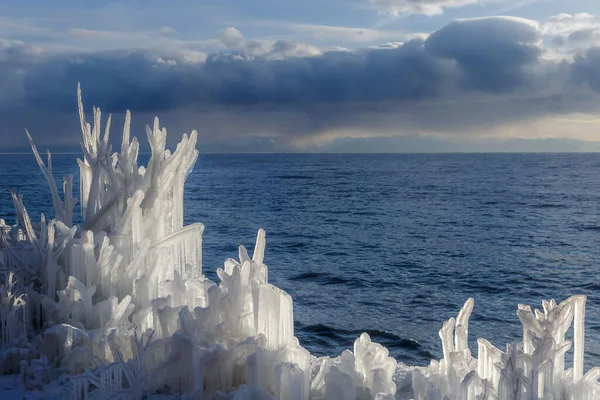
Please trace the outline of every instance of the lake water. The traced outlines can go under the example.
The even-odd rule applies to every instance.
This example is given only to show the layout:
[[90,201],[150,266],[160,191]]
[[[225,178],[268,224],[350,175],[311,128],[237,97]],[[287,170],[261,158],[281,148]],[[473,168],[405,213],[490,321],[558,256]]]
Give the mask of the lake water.
[[[205,226],[203,251],[205,275],[216,281],[215,271],[227,257],[236,257],[239,243],[252,249],[257,229],[264,228],[268,234],[265,260],[271,282],[287,291],[294,300],[296,331],[301,343],[314,354],[334,356],[349,347],[361,331],[368,331],[374,340],[386,345],[394,357],[406,363],[424,365],[433,357],[442,358],[438,331],[445,320],[457,314],[467,297],[476,298],[470,326],[470,346],[476,351],[476,337],[484,337],[503,350],[506,342],[520,340],[522,330],[515,311],[519,302],[540,308],[542,298],[562,300],[574,294],[587,294],[586,335],[586,366],[600,365],[600,154],[311,155],[285,154],[280,155],[201,155],[186,185],[185,223],[201,221]],[[31,155],[0,155],[0,215],[14,222],[14,214],[8,188],[12,186],[22,192],[29,214],[52,213],[49,190]],[[55,175],[78,174],[74,155],[54,155]]]

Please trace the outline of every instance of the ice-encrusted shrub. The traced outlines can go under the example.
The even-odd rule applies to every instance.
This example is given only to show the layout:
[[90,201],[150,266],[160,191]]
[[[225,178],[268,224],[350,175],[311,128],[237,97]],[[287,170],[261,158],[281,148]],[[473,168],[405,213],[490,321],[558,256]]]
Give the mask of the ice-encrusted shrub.
[[348,364],[344,355],[337,371],[321,371],[327,379],[311,387],[311,357],[294,336],[292,299],[288,294],[268,283],[268,270],[264,263],[265,233],[260,229],[252,258],[243,246],[239,248],[239,261],[227,258],[223,268],[217,271],[220,283],[211,282],[203,276],[201,266],[203,224],[183,225],[183,186],[198,156],[196,148],[197,134],[184,135],[174,152],[166,150],[166,131],[155,118],[153,128],[146,128],[152,154],[147,167],[137,165],[138,140],[130,137],[130,113],[126,114],[120,152],[113,153],[109,142],[110,116],[103,131],[100,109],[93,109],[93,124],[87,123],[79,90],[78,102],[84,157],[79,161],[82,226],[73,226],[73,212],[77,201],[72,194],[72,176],[65,177],[62,199],[53,176],[51,154],[45,165],[27,131],[37,163],[51,188],[55,218],[47,223],[43,214],[39,225],[32,223],[21,196],[13,191],[18,224],[13,227],[2,224],[2,269],[11,272],[2,292],[1,325],[3,355],[9,355],[17,345],[27,350],[22,357],[13,357],[4,372],[21,371],[30,381],[34,378],[31,360],[40,356],[47,368],[74,374],[75,398],[108,393],[136,398],[153,393],[182,393],[203,398],[245,387],[279,398],[309,399],[311,392],[324,392],[333,374],[349,377],[363,398],[374,398],[378,391],[393,393],[392,375],[396,363],[381,346],[377,347],[364,335],[357,341],[356,360]]
[[[478,359],[473,358],[467,346],[468,332],[468,321],[474,305],[473,299],[467,300],[456,320],[452,318],[446,322],[440,332],[445,357],[438,362],[434,360],[424,372],[418,371],[413,372],[413,388],[416,400],[457,399],[497,399],[504,400],[571,399],[584,400],[600,398],[600,368],[594,368],[583,375],[583,362],[584,342],[583,329],[586,297],[582,296],[573,296],[558,304],[553,300],[543,302],[543,312],[537,309],[532,312],[529,306],[519,305],[517,314],[523,326],[523,342],[507,344],[506,353],[500,350],[484,339],[478,339]],[[565,370],[565,354],[574,345],[573,368]],[[564,338],[573,321],[574,343]]]

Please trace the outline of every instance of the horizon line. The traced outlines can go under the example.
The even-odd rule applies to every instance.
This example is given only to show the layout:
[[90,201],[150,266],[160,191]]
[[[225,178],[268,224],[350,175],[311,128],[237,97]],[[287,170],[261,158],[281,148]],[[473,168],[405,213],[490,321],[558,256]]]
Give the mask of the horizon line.
[[[374,154],[381,155],[408,155],[419,154],[423,155],[448,154],[600,154],[600,150],[587,151],[583,150],[567,150],[563,151],[423,151],[401,152],[340,152],[297,151],[257,152],[199,152],[199,155],[282,155],[287,154],[310,155],[341,155],[345,154],[362,155]],[[33,155],[33,152],[0,152],[0,156],[7,155]],[[81,152],[49,152],[53,155],[85,155]],[[150,152],[140,152],[137,154],[153,154]]]

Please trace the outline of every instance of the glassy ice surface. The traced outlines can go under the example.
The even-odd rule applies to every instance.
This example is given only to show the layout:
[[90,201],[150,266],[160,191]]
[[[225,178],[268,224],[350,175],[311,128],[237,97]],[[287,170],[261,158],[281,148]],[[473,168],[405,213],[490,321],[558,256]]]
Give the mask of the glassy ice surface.
[[[17,275],[3,279],[3,373],[19,372],[25,389],[40,388],[67,371],[73,376],[88,368],[91,372],[72,379],[77,395],[167,393],[187,393],[194,398],[218,397],[221,390],[247,397],[267,395],[277,398],[401,398],[544,398],[566,394],[582,399],[598,397],[597,373],[589,368],[598,362],[597,278],[592,266],[597,264],[598,200],[592,166],[600,164],[598,156],[455,156],[289,156],[204,156],[188,179],[185,199],[182,184],[195,158],[193,135],[172,154],[164,151],[164,133],[157,125],[149,133],[155,149],[148,168],[134,169],[136,142],[126,135],[114,168],[102,137],[90,130],[86,161],[80,163],[83,179],[73,181],[75,196],[83,199],[70,216],[71,201],[54,200],[60,222],[39,221],[39,211],[48,211],[53,201],[38,194],[48,187],[32,188],[33,173],[21,157],[0,156],[3,182],[20,175],[10,186],[20,189],[32,223],[28,229],[7,233],[4,264],[16,268]],[[250,252],[241,248],[236,260],[218,261],[232,254],[233,242],[246,241],[260,225],[269,231],[266,257],[262,230]],[[561,303],[546,302],[538,313],[522,305],[515,315],[517,302],[541,307],[541,298],[565,298],[574,294],[588,294],[585,337],[583,327],[586,297],[574,297]],[[57,184],[72,167],[70,155],[52,159]],[[397,360],[425,366],[431,358],[442,359],[416,371],[388,357],[389,350],[371,340],[385,344]],[[314,358],[300,344],[317,354],[334,355],[349,346],[338,358]],[[89,230],[69,231],[70,219]],[[21,212],[22,228],[28,225],[26,213]],[[2,215],[15,215],[2,204]],[[23,292],[28,285],[41,293]],[[263,261],[275,266],[268,273]]]

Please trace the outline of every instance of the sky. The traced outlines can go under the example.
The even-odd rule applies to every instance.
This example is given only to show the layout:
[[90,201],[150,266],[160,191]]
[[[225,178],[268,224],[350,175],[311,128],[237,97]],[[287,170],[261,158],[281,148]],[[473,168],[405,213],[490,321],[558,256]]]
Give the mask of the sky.
[[363,146],[371,151],[400,150],[408,143],[423,151],[507,148],[517,151],[521,145],[537,139],[568,152],[576,142],[581,150],[597,146],[600,141],[600,0],[169,0],[121,1],[27,0],[2,0],[0,10],[0,152],[18,151],[28,146],[23,127],[28,128],[39,147],[55,150],[78,148],[79,139],[76,94],[77,82],[81,82],[87,112],[94,105],[113,115],[113,136],[118,140],[126,109],[132,111],[134,134],[144,136],[144,126],[158,116],[175,142],[183,133],[198,130],[200,152],[359,151]]

